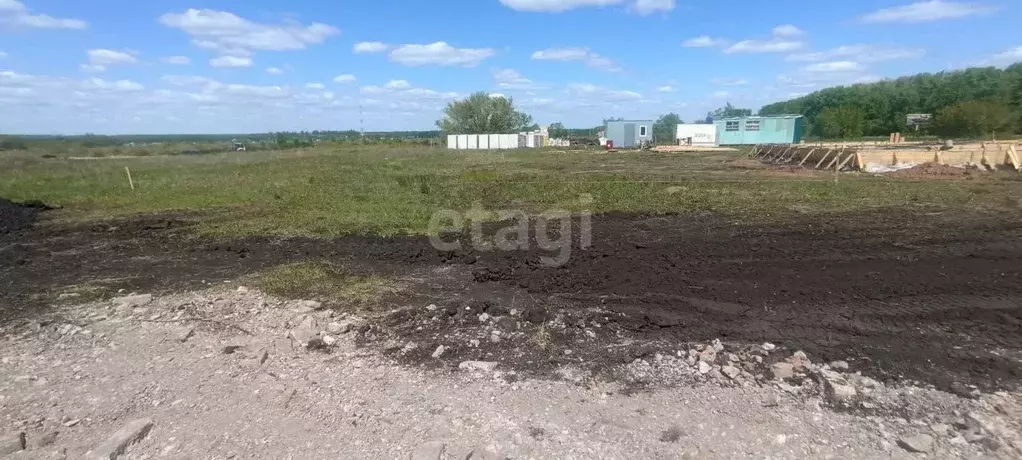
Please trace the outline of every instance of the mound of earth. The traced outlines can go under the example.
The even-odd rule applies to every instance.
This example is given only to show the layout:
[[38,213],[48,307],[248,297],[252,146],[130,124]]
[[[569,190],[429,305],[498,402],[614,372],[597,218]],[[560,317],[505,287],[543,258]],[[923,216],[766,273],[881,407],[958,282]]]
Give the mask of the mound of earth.
[[910,168],[894,171],[886,175],[894,177],[917,178],[970,178],[979,173],[979,169],[975,166],[958,167],[947,165],[941,165],[934,163],[927,163]]
[[0,197],[0,234],[4,234],[20,230],[32,224],[35,220],[38,214],[51,208],[39,202],[32,202],[18,203]]

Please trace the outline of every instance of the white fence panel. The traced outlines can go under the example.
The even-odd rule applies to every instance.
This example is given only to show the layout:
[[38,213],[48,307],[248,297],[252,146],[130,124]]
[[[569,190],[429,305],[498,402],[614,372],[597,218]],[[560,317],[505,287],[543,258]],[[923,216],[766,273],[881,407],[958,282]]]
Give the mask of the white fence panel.
[[456,149],[458,148],[457,143],[457,136],[455,135],[448,135],[447,138],[447,148],[450,149]]
[[478,145],[479,135],[468,135],[467,142],[467,149],[472,150],[478,149]]

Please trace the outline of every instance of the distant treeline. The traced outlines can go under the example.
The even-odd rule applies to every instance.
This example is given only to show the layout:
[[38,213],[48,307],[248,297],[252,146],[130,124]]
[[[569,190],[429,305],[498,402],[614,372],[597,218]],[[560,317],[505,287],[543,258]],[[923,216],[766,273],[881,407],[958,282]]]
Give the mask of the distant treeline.
[[948,137],[988,138],[992,136],[1017,134],[1022,127],[1022,63],[1018,63],[1004,69],[992,68],[971,68],[959,71],[921,74],[873,83],[824,89],[799,98],[767,105],[760,110],[760,115],[801,114],[805,117],[807,135],[828,138],[855,138],[865,136],[886,136],[892,132],[907,132],[916,130],[907,123],[907,114],[932,114],[933,120],[920,128],[922,132]]

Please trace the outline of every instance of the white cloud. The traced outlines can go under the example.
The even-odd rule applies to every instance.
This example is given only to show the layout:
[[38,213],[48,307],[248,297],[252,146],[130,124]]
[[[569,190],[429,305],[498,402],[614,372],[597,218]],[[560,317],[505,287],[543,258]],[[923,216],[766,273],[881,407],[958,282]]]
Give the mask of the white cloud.
[[179,65],[187,65],[191,63],[190,58],[183,56],[170,56],[161,58],[161,61],[168,64]]
[[405,80],[392,80],[385,85],[384,84],[384,88],[388,89],[397,90],[402,90],[412,88],[409,82]]
[[712,92],[711,97],[719,99],[724,98],[731,96],[731,93],[727,91],[717,91],[713,93]]
[[138,83],[128,80],[109,81],[98,78],[93,78],[86,81],[84,85],[87,88],[91,87],[93,88],[111,90],[121,92],[133,92],[145,90],[145,87]]
[[498,69],[493,71],[494,80],[497,86],[503,89],[513,89],[528,90],[543,89],[545,85],[540,85],[525,77],[517,71],[512,69]]
[[501,93],[490,93],[487,95],[491,98],[506,98],[507,96],[505,94]]
[[750,40],[745,40],[734,44],[724,50],[726,54],[749,53],[778,53],[795,51],[802,48],[804,44],[798,41],[772,40],[768,41]]
[[940,0],[930,0],[897,7],[885,8],[863,16],[862,21],[870,23],[915,23],[930,22],[942,20],[989,14],[997,11],[999,7],[987,4],[951,2]]
[[211,67],[226,68],[231,68],[250,67],[253,65],[253,61],[250,57],[227,56],[222,56],[216,58],[210,59],[209,63]]
[[284,73],[284,70],[280,68],[276,67],[270,67],[265,69],[266,72],[273,75],[279,75]]
[[325,85],[321,83],[315,82],[310,82],[305,85],[305,88],[308,89],[321,90],[325,89]]
[[389,49],[389,45],[381,42],[377,42],[362,42],[356,43],[353,47],[353,52],[357,54],[365,54],[378,53],[383,52]]
[[856,72],[802,72],[792,76],[786,75],[779,75],[778,80],[781,87],[786,89],[790,92],[806,93],[827,87],[841,86],[875,82],[881,80],[881,77],[875,75],[863,74]]
[[89,73],[100,73],[106,71],[106,66],[93,64],[82,64],[78,67],[83,71]]
[[348,74],[342,74],[337,76],[332,80],[336,83],[349,83],[357,81],[357,79],[354,75]]
[[795,37],[805,35],[805,32],[795,26],[790,24],[778,26],[772,30],[773,37]]
[[3,59],[8,57],[8,54],[6,52],[0,51],[0,59]]
[[589,96],[590,95],[597,97],[606,102],[634,100],[642,99],[642,94],[632,91],[610,89],[591,84],[586,84],[574,83],[567,86],[568,91],[577,95]]
[[695,48],[710,47],[725,46],[727,42],[723,39],[716,39],[707,35],[703,35],[698,37],[692,38],[685,41],[682,46],[686,47]]
[[1022,62],[1022,46],[1019,46],[994,55],[990,61],[990,64],[1001,66],[1007,66],[1018,62]]
[[711,79],[711,83],[718,86],[730,87],[745,86],[749,84],[748,80],[736,78],[715,78]]
[[125,64],[133,64],[138,62],[137,58],[126,52],[104,49],[89,49],[87,53],[89,64],[95,66],[105,66]]
[[247,20],[229,12],[205,9],[189,9],[182,13],[166,13],[158,19],[165,26],[180,29],[192,36],[193,44],[203,49],[231,55],[247,56],[258,50],[283,51],[304,49],[309,46],[322,43],[328,38],[340,32],[334,27],[320,23],[313,23],[307,26],[296,23],[288,23],[284,25],[263,24]]
[[622,70],[617,63],[610,59],[593,52],[587,48],[577,47],[569,47],[565,48],[552,48],[534,52],[531,56],[533,60],[577,61],[584,61],[589,67],[610,72],[618,72]]
[[918,49],[857,44],[842,46],[828,50],[816,52],[793,54],[786,57],[786,61],[797,62],[809,62],[822,61],[842,58],[859,62],[873,62],[894,61],[910,59],[917,59],[923,57],[927,52],[922,49]]
[[814,64],[806,66],[801,69],[803,72],[824,73],[857,72],[863,70],[863,67],[859,63],[852,61],[833,61]]
[[637,13],[641,15],[646,15],[662,11],[664,12],[673,10],[676,7],[675,0],[637,0],[631,8]]
[[24,27],[46,29],[84,29],[88,26],[86,21],[77,19],[56,18],[45,14],[31,14],[29,9],[19,0],[0,0],[0,24],[4,24],[17,27]]
[[497,54],[493,49],[485,48],[455,48],[445,42],[441,41],[430,44],[409,44],[401,45],[392,50],[389,56],[391,61],[408,66],[438,65],[443,66],[455,66],[474,67],[484,60]]
[[752,53],[773,53],[790,52],[798,50],[804,47],[804,43],[797,38],[805,34],[805,33],[796,27],[791,25],[781,25],[772,29],[772,38],[768,40],[751,39],[738,42],[724,49],[725,54]]
[[661,86],[657,88],[657,91],[661,93],[672,93],[677,92],[676,88],[670,85],[664,85],[666,86]]
[[500,0],[502,4],[517,11],[536,12],[546,12],[553,13],[588,7],[601,7],[623,5],[627,6],[630,10],[642,15],[660,11],[669,11],[675,8],[675,0]]

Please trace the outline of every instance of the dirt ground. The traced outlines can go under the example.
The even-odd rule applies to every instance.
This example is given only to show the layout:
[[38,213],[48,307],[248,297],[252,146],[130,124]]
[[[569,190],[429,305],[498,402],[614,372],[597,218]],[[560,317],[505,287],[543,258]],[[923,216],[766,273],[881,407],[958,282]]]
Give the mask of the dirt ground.
[[[28,224],[34,213],[0,235],[0,281],[6,382],[0,390],[10,429],[41,430],[72,415],[36,415],[81,375],[90,377],[75,403],[93,405],[94,430],[67,445],[82,452],[130,415],[145,416],[149,404],[169,404],[208,382],[212,389],[178,421],[219,413],[240,400],[241,410],[215,426],[224,433],[159,434],[146,451],[153,457],[172,446],[186,458],[231,458],[229,454],[258,452],[250,442],[270,435],[247,420],[259,420],[259,407],[275,407],[264,418],[282,424],[280,433],[320,433],[360,415],[343,396],[368,378],[375,384],[357,397],[377,412],[372,436],[363,438],[362,450],[334,450],[354,457],[397,458],[434,438],[486,444],[515,458],[591,458],[591,451],[622,459],[634,448],[652,458],[675,458],[695,446],[699,458],[827,456],[848,448],[848,458],[877,458],[877,453],[901,452],[898,436],[928,423],[954,423],[993,392],[1012,401],[1022,376],[1022,254],[1019,216],[896,210],[814,217],[783,217],[773,224],[753,224],[708,214],[649,216],[616,213],[592,217],[592,247],[574,246],[568,263],[555,269],[538,263],[544,250],[440,252],[418,237],[258,238],[218,241],[193,236],[187,215],[146,217],[89,225]],[[320,259],[396,280],[401,289],[361,315],[332,358],[283,346],[278,340],[301,321],[287,300],[220,294],[217,287],[280,264]],[[776,421],[777,413],[747,403],[779,390],[770,380],[776,364],[802,366],[799,352],[814,363],[841,362],[849,380],[891,390],[893,404],[864,401],[834,405],[828,367],[808,367],[792,384],[807,390],[781,390],[801,401],[789,429],[767,424],[747,440],[736,433],[756,429],[743,418],[747,411]],[[603,441],[584,436],[567,426],[582,419],[618,420],[639,406],[668,422],[611,428]],[[1018,446],[1002,440],[992,447],[974,439],[955,443],[938,436],[938,457],[962,457]],[[433,433],[422,413],[441,415],[464,392],[489,403],[465,404],[446,426],[463,437]],[[132,292],[156,294],[156,304],[129,313],[109,311],[109,298]],[[267,348],[287,371],[247,372],[219,362],[257,358]],[[160,324],[161,316],[193,311],[243,325],[247,333],[200,321]],[[467,361],[498,362],[500,373],[465,382],[458,366]],[[301,421],[291,415],[288,378],[302,380],[303,410],[322,415]],[[184,351],[167,339],[182,326],[213,329]],[[692,441],[684,447],[652,440],[652,430],[670,430],[674,423]],[[544,403],[565,425],[527,427]],[[184,438],[217,445],[217,457],[178,445]],[[875,417],[904,420],[908,427],[877,430]],[[723,417],[721,422],[690,426],[702,411]],[[242,358],[220,356],[223,347],[240,340]],[[778,439],[791,431],[806,439],[795,448]],[[713,445],[724,429],[745,441]],[[415,417],[400,415],[407,398],[415,399]],[[701,367],[715,338],[727,346],[711,353],[707,369]],[[903,394],[905,389],[927,395],[919,406]],[[546,432],[560,448],[532,444]],[[841,428],[817,437],[820,420]],[[125,385],[110,395],[98,396],[109,382]],[[618,412],[593,415],[605,404],[620,404]],[[343,307],[327,300],[324,311],[343,315]],[[821,410],[806,394],[848,416]],[[493,440],[499,434],[524,433],[530,438]],[[429,398],[423,388],[435,389],[447,402]],[[389,435],[401,439],[388,447],[376,444]],[[347,407],[318,413],[320,403]],[[201,292],[199,300],[181,300],[186,292]],[[580,394],[554,381],[590,389]],[[272,458],[286,458],[297,450],[282,449]],[[120,404],[98,410],[105,397]],[[170,388],[173,394],[157,398],[149,394]],[[327,458],[325,446],[307,458]],[[611,449],[613,435],[628,439]],[[254,378],[269,386],[248,389]],[[199,423],[183,430],[214,429]]]

